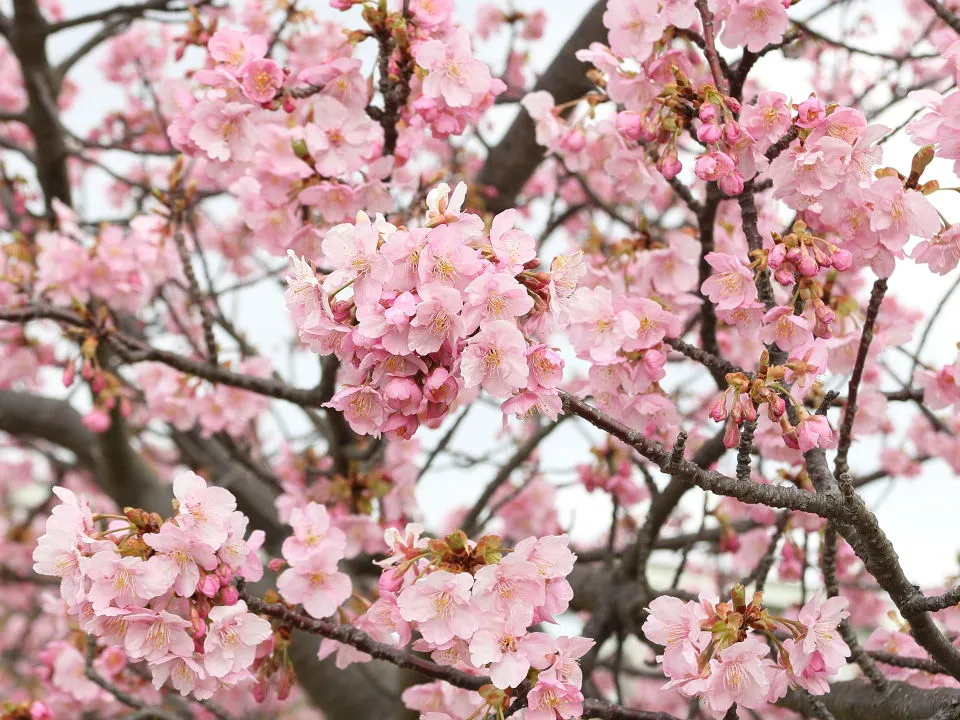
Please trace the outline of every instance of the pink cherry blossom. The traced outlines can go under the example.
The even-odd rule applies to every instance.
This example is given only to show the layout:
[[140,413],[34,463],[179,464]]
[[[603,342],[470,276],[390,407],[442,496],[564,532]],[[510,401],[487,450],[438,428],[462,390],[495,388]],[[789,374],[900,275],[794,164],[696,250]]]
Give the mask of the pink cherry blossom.
[[248,612],[246,603],[242,600],[231,606],[216,606],[208,613],[211,623],[204,641],[204,669],[213,677],[221,678],[233,671],[243,670],[249,667],[253,661],[258,645],[269,637],[271,633],[270,622]]
[[526,344],[522,334],[513,324],[498,320],[487,323],[477,334],[470,338],[463,353],[461,369],[466,387],[480,386],[487,392],[496,397],[505,397],[517,389],[525,386],[529,372],[525,358]]
[[414,56],[418,64],[429,72],[422,85],[425,96],[433,98],[442,98],[447,105],[455,108],[470,104],[476,95],[482,95],[490,88],[491,78],[489,70],[485,64],[474,58],[470,52],[470,44],[465,34],[460,34],[448,43],[438,40],[429,40],[418,47]]
[[479,626],[476,606],[471,600],[471,589],[474,579],[469,573],[454,574],[446,571],[438,571],[428,575],[402,591],[396,599],[402,618],[409,622],[416,622],[425,640],[438,645],[448,642],[455,637],[469,639]]
[[144,541],[160,555],[154,556],[165,560],[172,566],[175,578],[173,586],[175,591],[183,597],[189,597],[195,592],[200,579],[200,569],[207,571],[214,570],[219,563],[212,547],[198,536],[185,530],[175,523],[164,523],[159,532],[144,534]]
[[716,272],[704,281],[701,290],[720,311],[730,311],[740,308],[746,308],[757,300],[757,293],[753,275],[741,260],[735,256],[712,251],[705,256],[706,261]]
[[505,623],[493,616],[487,616],[487,622],[473,636],[470,641],[470,652],[471,662],[478,667],[489,665],[490,680],[497,687],[502,689],[518,686],[525,678],[531,667],[541,670],[548,666],[547,656],[556,651],[556,644],[550,636],[544,633],[526,633],[527,620],[516,616],[509,616]]
[[285,601],[292,603],[301,603],[309,614],[316,618],[324,618],[332,615],[341,604],[351,596],[352,586],[349,576],[337,570],[338,557],[321,552],[314,552],[283,572],[277,580],[277,587]]
[[187,471],[180,474],[174,479],[173,486],[174,496],[179,506],[178,514],[184,529],[193,534],[212,547],[219,547],[227,538],[227,529],[232,512],[236,509],[236,499],[227,489],[216,487],[208,487],[205,481],[195,473]]

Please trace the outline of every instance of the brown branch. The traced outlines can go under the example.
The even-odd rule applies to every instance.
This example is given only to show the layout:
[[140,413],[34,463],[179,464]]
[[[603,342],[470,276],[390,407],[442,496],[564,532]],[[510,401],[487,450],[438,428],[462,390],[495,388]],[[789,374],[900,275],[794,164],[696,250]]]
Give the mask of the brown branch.
[[481,514],[497,491],[502,486],[508,481],[514,470],[527,460],[545,438],[563,421],[566,416],[562,416],[556,421],[547,423],[539,427],[530,436],[499,469],[496,475],[484,489],[480,496],[465,517],[461,524],[461,529],[470,537],[480,526],[479,520]]
[[695,0],[695,5],[701,17],[704,30],[704,50],[714,81],[715,86],[721,91],[728,94],[730,90],[729,83],[721,67],[721,59],[716,48],[714,22],[713,14],[708,5],[706,0]]
[[[517,197],[544,157],[544,149],[536,143],[536,129],[533,121],[522,108],[500,142],[490,150],[476,181],[480,185],[494,189],[498,193],[487,201],[487,210],[496,213],[515,206]],[[572,101],[588,93],[595,85],[585,76],[590,65],[575,58],[576,52],[594,42],[603,42],[608,34],[601,20],[606,7],[606,0],[598,0],[586,14],[534,87],[534,91],[548,91],[559,105]]]
[[874,283],[866,313],[853,372],[848,385],[847,400],[840,428],[838,446],[834,474],[838,479],[847,472],[849,467],[847,459],[852,439],[852,432],[856,415],[858,394],[869,350],[873,337],[873,331],[887,287],[886,278],[878,278]]
[[923,0],[935,13],[940,19],[956,32],[960,35],[960,17],[946,8],[939,0]]

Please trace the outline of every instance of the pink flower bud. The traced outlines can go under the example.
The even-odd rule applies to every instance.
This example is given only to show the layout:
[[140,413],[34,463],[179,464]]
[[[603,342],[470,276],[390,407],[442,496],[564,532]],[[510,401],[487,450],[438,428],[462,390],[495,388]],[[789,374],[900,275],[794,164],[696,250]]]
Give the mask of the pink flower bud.
[[286,568],[287,564],[285,560],[281,558],[273,558],[268,561],[268,568],[273,572],[279,572]]
[[82,421],[84,425],[94,433],[103,433],[110,428],[111,422],[109,414],[101,408],[96,408],[83,416]]
[[99,393],[103,391],[106,386],[106,381],[103,375],[98,373],[90,380],[90,384],[91,390],[95,393]]
[[639,113],[626,111],[620,113],[616,116],[615,125],[617,132],[631,140],[638,140],[641,135],[643,125],[643,121],[642,117]]
[[239,593],[236,587],[232,585],[226,585],[220,589],[220,602],[222,605],[231,606],[237,603],[239,599]]
[[723,440],[724,446],[728,448],[734,448],[739,444],[740,438],[740,428],[730,417],[726,424]]
[[75,381],[76,373],[75,363],[71,362],[68,362],[64,369],[63,376],[63,383],[65,387],[71,387]]
[[741,139],[743,135],[742,129],[737,122],[730,122],[725,124],[723,128],[724,140],[730,145],[736,145]]
[[220,579],[214,574],[208,574],[203,576],[198,586],[198,591],[203,595],[209,598],[215,597],[220,588]]
[[696,132],[698,140],[705,144],[710,144],[718,142],[722,136],[723,132],[721,127],[719,125],[711,123],[705,123],[700,125]]
[[744,190],[744,179],[742,175],[739,171],[735,170],[719,180],[718,185],[723,192],[729,196],[739,195]]
[[820,123],[826,116],[826,110],[822,101],[812,95],[798,106],[798,116],[796,122],[797,126],[806,129],[811,129]]
[[717,397],[711,407],[709,415],[716,422],[721,422],[727,418],[727,412],[726,403],[728,390]]
[[665,154],[658,158],[656,165],[657,169],[665,179],[670,180],[676,177],[682,169],[682,164],[675,155],[671,156]]
[[382,573],[378,581],[378,585],[381,593],[397,593],[403,586],[403,575],[396,572],[394,568],[387,568]]
[[781,267],[785,260],[787,252],[786,248],[783,244],[778,243],[769,251],[767,258],[767,263],[770,268],[775,270]]
[[719,115],[717,108],[713,103],[703,103],[700,107],[698,113],[699,119],[704,123],[716,123],[718,119]]
[[48,707],[43,703],[39,701],[34,701],[29,708],[31,720],[53,720],[54,716]]
[[833,251],[831,259],[832,266],[839,271],[843,271],[847,270],[851,267],[853,260],[852,253],[844,249],[837,249]]

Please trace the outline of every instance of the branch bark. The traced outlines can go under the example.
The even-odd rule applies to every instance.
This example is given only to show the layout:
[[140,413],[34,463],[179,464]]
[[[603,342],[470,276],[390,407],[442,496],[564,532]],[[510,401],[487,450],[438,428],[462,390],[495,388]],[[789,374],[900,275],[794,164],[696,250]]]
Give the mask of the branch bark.
[[[494,189],[498,193],[487,202],[487,210],[497,213],[514,206],[517,197],[544,157],[544,149],[537,144],[535,124],[522,107],[517,116],[499,143],[489,151],[486,161],[477,178],[477,183]],[[585,95],[595,86],[584,76],[589,65],[578,60],[574,53],[594,42],[602,42],[606,37],[606,29],[601,22],[606,5],[605,0],[600,0],[588,12],[534,87],[534,91],[548,91],[559,105]]]

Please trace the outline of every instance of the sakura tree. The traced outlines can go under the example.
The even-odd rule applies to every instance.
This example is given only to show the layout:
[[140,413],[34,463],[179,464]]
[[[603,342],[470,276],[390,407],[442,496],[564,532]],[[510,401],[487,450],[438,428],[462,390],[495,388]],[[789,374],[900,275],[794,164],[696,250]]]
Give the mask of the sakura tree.
[[[955,0],[601,0],[592,6],[405,0],[147,0],[114,6],[97,1],[13,0],[0,14],[0,243],[0,530],[0,711],[4,720],[94,718],[418,718],[423,720],[769,718],[936,720],[960,719],[960,593],[955,576],[915,585],[922,557],[900,556],[876,513],[874,485],[960,473],[960,368],[949,298],[960,284],[960,235],[953,193],[960,191],[960,4]],[[944,524],[937,539],[952,552],[953,525]]]

